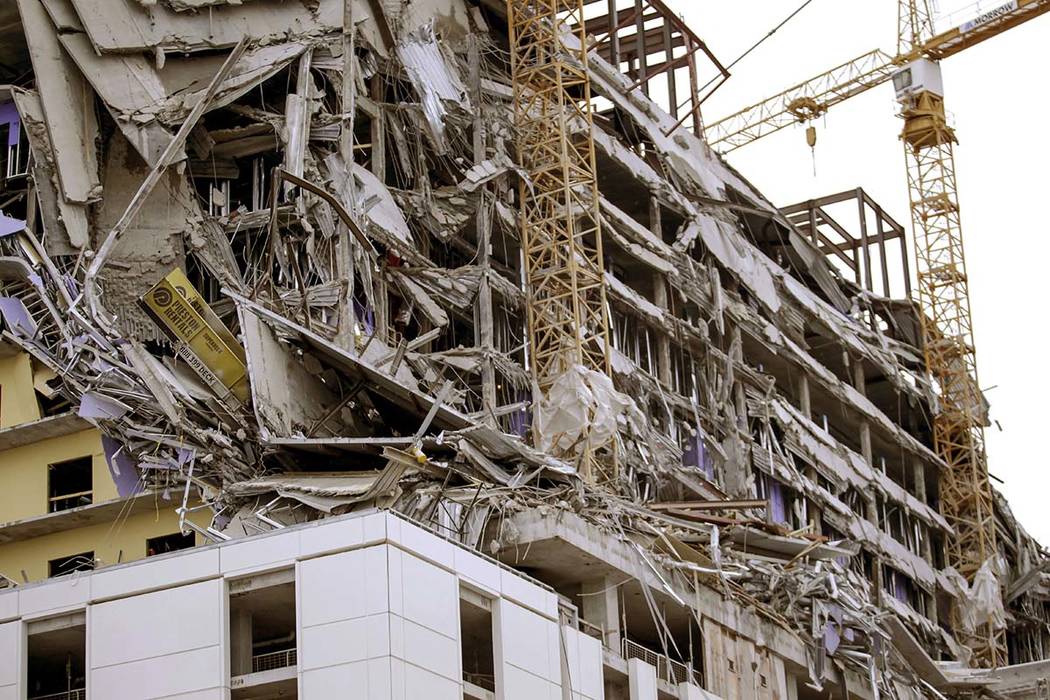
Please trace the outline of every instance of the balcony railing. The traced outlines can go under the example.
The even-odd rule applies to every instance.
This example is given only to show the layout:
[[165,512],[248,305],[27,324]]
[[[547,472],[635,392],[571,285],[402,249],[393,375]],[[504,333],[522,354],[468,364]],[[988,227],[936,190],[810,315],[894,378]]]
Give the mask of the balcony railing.
[[252,661],[252,672],[255,673],[283,668],[297,665],[297,648],[290,649],[253,656]]
[[665,655],[651,650],[631,640],[624,638],[622,642],[622,655],[624,659],[637,658],[657,668],[657,677],[673,685],[677,685],[684,682],[689,682],[702,686],[702,679],[696,670],[683,663],[671,659]]
[[86,700],[86,689],[75,689],[58,693],[39,696],[34,696],[30,697],[30,700]]

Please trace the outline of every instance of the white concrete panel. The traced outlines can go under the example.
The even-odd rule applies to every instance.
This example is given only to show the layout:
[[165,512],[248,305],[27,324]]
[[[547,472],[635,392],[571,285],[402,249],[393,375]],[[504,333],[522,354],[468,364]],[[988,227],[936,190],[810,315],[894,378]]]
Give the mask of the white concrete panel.
[[600,641],[568,626],[562,626],[561,630],[564,640],[565,663],[563,667],[563,675],[562,684],[564,689],[571,689],[573,696],[588,700],[604,700],[604,687],[602,646]]
[[89,599],[91,586],[89,580],[92,575],[82,573],[51,580],[39,585],[27,586],[19,591],[19,604],[20,614],[24,617],[36,616],[41,613],[83,607]]
[[91,623],[88,627],[91,666],[95,669],[123,663],[222,644],[224,624],[224,588],[222,580],[213,580],[93,605],[91,609]]
[[228,700],[229,696],[226,688],[214,688],[211,689],[186,693],[181,693],[156,699],[157,700]]
[[298,584],[300,591],[301,618],[300,623],[303,627],[314,626],[342,620],[358,618],[388,611],[387,556],[389,547],[384,544],[357,550],[315,558],[300,563]]
[[13,620],[19,616],[19,590],[15,588],[0,593],[0,621]]
[[111,570],[101,570],[93,573],[90,580],[92,601],[118,597],[186,584],[220,576],[219,548],[213,547],[199,551],[183,551],[160,557],[154,557]]
[[151,658],[123,664],[93,669],[89,680],[92,697],[110,700],[149,700],[223,687],[223,649],[217,646],[167,656],[162,659]]
[[722,700],[719,696],[702,689],[694,684],[688,683],[682,683],[678,685],[678,698],[681,700]]
[[302,674],[301,688],[303,692],[300,700],[391,700],[390,683],[391,676],[389,659],[377,659],[307,671]]
[[463,696],[462,686],[459,681],[445,678],[406,662],[404,666],[404,700],[424,699],[429,700],[462,700]]
[[17,686],[12,685],[8,686],[0,687],[0,700],[21,700],[20,693]]
[[303,627],[299,646],[299,662],[302,669],[309,670],[371,659],[390,655],[390,626],[388,614],[380,614],[367,617],[341,621],[318,626]]
[[515,666],[543,679],[560,683],[561,675],[560,655],[556,624],[534,612],[507,600],[501,600],[500,604],[499,625],[499,635],[503,645],[503,659],[505,664]]
[[321,520],[321,525],[300,530],[300,557],[311,557],[326,553],[330,553],[355,548],[361,546],[364,540],[363,518],[357,517],[330,522]]
[[388,519],[387,534],[390,542],[399,544],[405,550],[414,554],[420,558],[438,565],[449,570],[454,570],[454,550],[459,549],[449,542],[411,523],[403,521],[397,518]]
[[640,660],[641,659],[628,659],[629,696],[631,700],[657,700],[657,679],[655,667]]
[[504,700],[532,700],[561,698],[560,686],[514,666],[504,666]]
[[20,649],[22,638],[22,626],[20,622],[13,622],[0,625],[0,687],[15,686],[20,678]]
[[556,595],[505,569],[500,569],[501,585],[500,589],[503,596],[520,604],[555,619],[558,615]]
[[454,553],[454,570],[463,579],[498,596],[501,589],[501,569],[494,564],[461,548],[456,547]]
[[[459,596],[458,583],[454,574],[402,551],[400,557],[401,590],[400,609],[403,617],[453,639],[458,639],[458,600]],[[391,593],[393,599],[398,592],[392,588]],[[392,603],[391,609],[396,612]],[[398,550],[392,550],[392,555]]]
[[391,654],[423,669],[451,680],[458,684],[461,678],[460,659],[460,646],[457,640],[440,634],[413,622],[396,616],[391,616]]
[[283,531],[268,536],[248,538],[237,543],[227,543],[220,547],[220,567],[224,574],[285,563],[292,564],[299,555],[299,531]]
[[368,545],[387,541],[387,526],[389,521],[395,520],[395,517],[383,512],[377,512],[362,518],[362,525],[364,541],[363,544]]

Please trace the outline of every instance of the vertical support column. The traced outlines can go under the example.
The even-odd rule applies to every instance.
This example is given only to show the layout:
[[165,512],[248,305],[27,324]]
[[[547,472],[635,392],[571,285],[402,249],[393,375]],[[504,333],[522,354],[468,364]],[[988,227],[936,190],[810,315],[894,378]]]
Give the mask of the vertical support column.
[[657,700],[658,696],[657,689],[657,679],[656,668],[639,659],[632,658],[628,660],[628,671],[630,700]]
[[230,637],[231,649],[230,653],[231,677],[252,673],[252,653],[253,649],[252,624],[252,616],[249,611],[238,610],[232,612],[230,618]]
[[[860,439],[862,455],[870,467],[876,469],[873,459],[871,440],[870,422],[865,419],[860,423]],[[863,360],[860,358],[856,358],[851,362],[852,366],[854,388],[862,395],[866,395],[866,383],[863,368]]]
[[[668,98],[670,114],[677,122],[679,115],[678,101],[677,99],[676,68],[670,67],[665,69],[667,80]],[[674,51],[672,39],[672,29],[667,17],[665,15],[662,19],[663,25],[663,40],[665,48],[665,61],[668,66],[671,66],[674,61]]]
[[[341,103],[342,115],[339,147],[343,163],[349,168],[354,158],[354,130],[356,105],[354,0],[344,0],[342,36],[343,78],[341,89]],[[345,226],[340,224],[336,249],[336,273],[344,290],[343,302],[338,308],[338,327],[336,342],[341,347],[352,350],[354,346],[353,332],[355,321],[353,302],[354,294],[354,269],[353,240]],[[353,178],[347,178],[346,188],[353,188]]]
[[610,64],[619,72],[621,65],[621,60],[619,30],[619,14],[616,0],[607,0],[607,7],[609,27]]
[[637,59],[637,73],[636,80],[641,82],[641,87],[643,92],[647,97],[649,94],[648,67],[647,60],[648,62],[644,22],[644,0],[635,0],[635,22],[636,26],[635,49],[635,55]]
[[693,126],[693,133],[698,137],[703,137],[704,133],[700,111],[699,90],[698,72],[696,62],[696,53],[699,48],[690,36],[687,41],[687,51],[689,52],[688,65],[688,69],[690,88],[690,97]]
[[867,228],[867,214],[865,205],[863,189],[858,188],[856,194],[859,210],[861,250],[864,274],[864,288],[872,292],[874,291],[872,277],[871,260],[869,246],[869,240]]
[[617,582],[607,576],[582,583],[581,588],[581,613],[584,620],[601,628],[605,636],[605,646],[618,654],[621,652],[622,633],[620,619],[619,590]]
[[882,276],[883,290],[883,295],[889,299],[891,295],[886,246],[886,224],[883,212],[880,206],[875,209],[876,224],[876,228],[878,239],[878,249]]
[[[493,358],[494,348],[494,327],[491,283],[489,277],[491,273],[490,257],[491,253],[491,209],[492,197],[487,184],[481,188],[476,220],[477,240],[477,263],[481,271],[478,295],[475,304],[475,341],[482,354],[481,367],[483,421],[495,428],[497,423],[494,414],[497,403],[495,373]],[[477,36],[472,33],[469,38],[470,85],[473,103],[477,106],[473,123],[473,153],[475,165],[483,162],[487,155],[487,133],[483,111],[481,91],[480,59]]]
[[[673,376],[671,363],[670,340],[664,330],[656,328],[657,360],[658,379],[666,386],[671,387]],[[654,293],[653,301],[659,308],[666,311],[669,307],[667,284],[664,274],[659,272],[654,272],[652,276]],[[650,230],[657,236],[662,236],[662,217],[660,204],[656,197],[650,197]]]
[[798,383],[799,405],[800,410],[806,418],[811,418],[812,413],[811,406],[810,384],[806,373],[800,370],[798,374]]

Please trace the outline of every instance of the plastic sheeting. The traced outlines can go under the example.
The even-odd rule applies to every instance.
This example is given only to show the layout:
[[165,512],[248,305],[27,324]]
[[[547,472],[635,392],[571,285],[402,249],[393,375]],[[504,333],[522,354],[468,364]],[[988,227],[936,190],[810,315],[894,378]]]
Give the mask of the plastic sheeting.
[[603,445],[610,441],[617,430],[618,422],[632,408],[637,411],[632,400],[615,389],[609,377],[580,365],[574,365],[557,378],[538,407],[536,413],[536,427],[542,438],[540,449],[546,452],[555,451],[561,454],[579,455],[590,445]]

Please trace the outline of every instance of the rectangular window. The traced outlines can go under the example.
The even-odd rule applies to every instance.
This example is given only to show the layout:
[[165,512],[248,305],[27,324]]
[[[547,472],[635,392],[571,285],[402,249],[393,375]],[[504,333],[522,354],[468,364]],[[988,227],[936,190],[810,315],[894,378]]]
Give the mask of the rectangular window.
[[86,700],[86,629],[84,612],[79,612],[27,623],[26,628],[27,637],[26,696],[32,700],[37,699]]
[[462,664],[465,697],[481,698],[490,696],[483,691],[495,692],[492,600],[469,588],[461,587],[460,596],[460,617]]
[[94,569],[95,563],[93,550],[54,559],[48,562],[48,573],[49,577],[55,577],[73,573],[79,571],[89,571]]
[[195,537],[194,533],[184,534],[176,532],[172,534],[146,539],[146,557],[153,556],[179,550],[191,548],[195,545]]
[[296,586],[294,569],[285,569],[229,582],[230,675],[233,700],[268,697],[295,698],[298,657],[296,629]]
[[92,504],[92,459],[90,455],[49,465],[48,470],[48,512],[52,513]]

